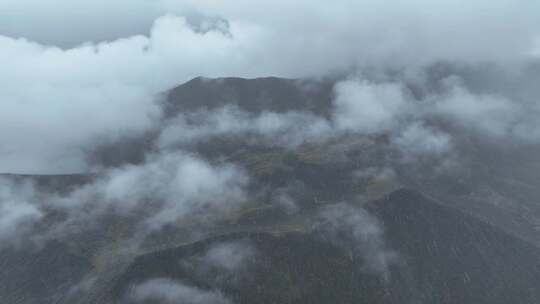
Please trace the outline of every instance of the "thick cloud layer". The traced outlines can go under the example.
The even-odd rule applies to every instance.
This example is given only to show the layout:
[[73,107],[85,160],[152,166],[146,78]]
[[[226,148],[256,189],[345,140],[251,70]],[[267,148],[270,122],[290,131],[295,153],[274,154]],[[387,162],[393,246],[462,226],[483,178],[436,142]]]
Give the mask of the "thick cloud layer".
[[[436,3],[425,0],[416,0],[388,3],[370,0],[355,1],[343,0],[333,2],[300,0],[293,2],[281,0],[276,1],[264,0],[255,5],[245,0],[226,1],[204,0],[172,1],[168,0],[150,1],[141,0],[108,2],[101,0],[91,2],[82,0],[67,3],[57,0],[40,1],[34,0],[17,1],[7,0],[2,3],[0,9],[6,17],[0,31],[10,36],[25,37],[49,44],[73,44],[77,38],[82,42],[124,37],[134,34],[146,34],[151,21],[167,13],[186,16],[200,24],[200,19],[220,17],[240,26],[258,28],[260,49],[274,45],[269,51],[282,50],[276,54],[304,55],[306,59],[315,59],[323,54],[327,65],[343,64],[349,66],[350,60],[368,62],[372,57],[397,60],[406,58],[418,60],[449,59],[467,59],[486,60],[513,57],[522,52],[532,51],[533,36],[538,34],[538,3],[532,0],[512,1],[508,0],[486,1],[440,1]],[[293,56],[283,58],[289,63],[295,63]],[[303,18],[297,18],[300,12]],[[276,45],[275,41],[283,42]]]
[[[151,38],[139,36],[107,44],[93,45],[67,50],[46,47],[27,41],[0,37],[0,61],[4,68],[0,76],[0,80],[5,88],[0,95],[3,107],[0,113],[2,145],[0,151],[2,158],[0,165],[1,171],[40,173],[51,171],[80,171],[85,169],[81,150],[93,145],[97,140],[112,139],[141,133],[151,128],[154,119],[159,118],[159,109],[154,102],[157,94],[179,81],[183,81],[196,74],[195,66],[200,59],[187,59],[191,56],[214,57],[210,54],[222,49],[220,45],[210,48],[208,43],[229,43],[221,34],[210,34],[211,38],[194,33],[181,18],[166,17],[157,22]],[[181,63],[193,62],[191,68]],[[178,57],[179,52],[188,57]],[[189,45],[182,52],[183,45]],[[202,40],[189,42],[189,39]]]
[[32,229],[32,226],[42,219],[44,215],[42,211],[36,206],[37,193],[32,184],[28,182],[19,182],[0,177],[0,250],[13,245],[17,246],[22,242],[22,238]]
[[153,279],[138,285],[134,289],[127,297],[130,303],[146,303],[149,301],[154,301],[166,304],[178,303],[195,304],[205,304],[209,303],[216,304],[226,304],[233,303],[218,291],[208,291],[192,286],[187,285],[167,279]]
[[[540,6],[536,1],[449,1],[437,2],[418,0],[388,4],[370,0],[329,2],[321,1],[264,1],[254,4],[241,0],[223,2],[215,1],[135,1],[131,2],[79,1],[73,2],[27,0],[23,1],[2,1],[0,12],[5,17],[0,25],[0,74],[2,110],[0,114],[0,171],[41,173],[83,171],[88,169],[83,153],[98,142],[141,133],[153,128],[159,117],[159,109],[154,102],[157,94],[177,84],[197,76],[235,76],[250,77],[271,75],[293,77],[321,76],[331,72],[340,72],[369,67],[379,70],[418,67],[441,61],[466,63],[493,62],[508,66],[529,58],[537,48]],[[387,94],[384,100],[365,108],[373,112],[360,111],[366,117],[377,120],[374,124],[389,123],[382,110],[398,110],[399,102],[385,86],[356,96],[363,101],[351,106],[349,115],[360,114],[356,110],[376,95]],[[528,132],[529,125],[519,126],[519,132]],[[98,43],[101,39],[122,39]],[[65,48],[48,47],[43,45],[58,45]],[[350,119],[343,127],[351,127]],[[446,108],[450,113],[457,108]]]

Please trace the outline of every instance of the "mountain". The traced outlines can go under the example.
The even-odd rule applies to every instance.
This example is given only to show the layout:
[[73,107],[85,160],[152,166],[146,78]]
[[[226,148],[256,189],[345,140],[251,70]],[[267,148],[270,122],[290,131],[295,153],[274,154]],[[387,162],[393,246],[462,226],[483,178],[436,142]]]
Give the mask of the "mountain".
[[[285,146],[250,135],[219,134],[181,147],[184,152],[197,156],[211,164],[235,163],[251,180],[246,190],[248,205],[207,226],[197,227],[198,222],[175,223],[147,236],[134,247],[129,236],[130,229],[136,226],[139,214],[120,217],[108,213],[82,232],[63,235],[49,241],[0,249],[0,298],[7,303],[173,303],[167,296],[183,299],[187,303],[457,303],[461,304],[504,303],[540,303],[540,237],[537,232],[540,215],[537,150],[512,147],[496,148],[458,133],[456,155],[460,170],[441,171],[437,162],[421,159],[415,162],[404,162],[389,148],[389,135],[365,136],[346,134],[327,141]],[[212,79],[196,78],[165,93],[162,103],[164,114],[162,128],[171,125],[178,114],[212,110],[232,106],[254,116],[264,113],[306,113],[327,119],[332,115],[335,81],[268,78],[249,79],[231,78]],[[146,161],[147,155],[159,151],[160,128],[139,136],[101,145],[89,153],[89,162],[103,168],[126,166],[132,169]],[[4,179],[35,182],[38,195],[45,193],[65,194],[100,179],[99,174],[46,176],[1,175]],[[45,231],[58,220],[70,215],[60,212],[49,212],[37,228]],[[360,224],[347,230],[327,231],[332,225],[350,225],[349,214]],[[346,205],[338,219],[327,219],[328,212]],[[92,214],[91,204],[78,212]],[[161,150],[175,153],[174,146]]]
[[[484,141],[462,134],[454,134],[454,153],[460,164],[460,170],[452,172],[439,172],[435,163],[415,163],[411,165],[400,163],[384,146],[387,142],[386,137],[378,138],[373,146],[368,147],[356,138],[342,138],[324,146],[301,147],[300,154],[331,155],[327,157],[338,161],[345,156],[349,161],[340,163],[341,170],[331,169],[343,176],[348,172],[368,167],[382,167],[391,165],[398,174],[400,182],[409,187],[430,195],[445,204],[455,207],[500,227],[516,236],[540,246],[539,221],[540,216],[539,189],[540,178],[537,173],[540,168],[540,146],[501,145],[497,142]],[[165,101],[166,116],[172,117],[180,111],[195,111],[203,109],[214,109],[233,104],[250,113],[300,111],[330,117],[333,106],[332,101],[334,96],[333,87],[336,81],[327,79],[318,81],[271,78],[243,79],[239,78],[221,78],[216,79],[198,78],[170,90]],[[248,146],[244,138],[217,137],[197,145],[196,151],[208,157],[229,157],[233,154],[235,160],[248,158],[256,160],[273,153],[286,154],[282,149]],[[428,86],[431,90],[440,90],[440,81],[452,73],[443,66],[430,72],[430,78],[433,83]],[[410,89],[413,95],[423,96],[425,92],[411,85]],[[278,170],[276,179],[284,180],[290,174]],[[300,177],[300,181],[316,178],[313,173],[309,178]],[[325,178],[332,183],[336,178]],[[320,167],[311,169],[319,171]]]
[[[383,199],[369,204],[367,208],[383,222],[388,246],[398,253],[398,263],[392,267],[388,280],[360,270],[361,261],[351,256],[348,250],[324,241],[313,233],[293,233],[282,235],[267,233],[236,233],[202,240],[195,243],[144,255],[136,259],[121,276],[113,292],[119,302],[129,291],[131,285],[153,278],[166,278],[206,290],[220,290],[235,303],[475,303],[539,303],[540,289],[536,283],[540,278],[540,250],[494,227],[461,212],[439,204],[414,191],[402,189],[392,193]],[[256,263],[250,262],[247,274],[224,274],[224,280],[216,280],[216,273],[200,274],[197,267],[189,267],[182,263],[201,255],[215,244],[235,241],[251,242],[259,253]]]
[[305,111],[313,111],[320,114],[327,113],[331,105],[330,101],[333,95],[333,81],[324,80],[318,81],[277,78],[273,77],[249,79],[239,78],[223,78],[213,79],[198,77],[167,92],[165,115],[170,118],[181,111],[191,111],[203,108],[213,109],[227,105],[233,105],[251,113],[259,113],[264,110],[281,113],[294,110]]

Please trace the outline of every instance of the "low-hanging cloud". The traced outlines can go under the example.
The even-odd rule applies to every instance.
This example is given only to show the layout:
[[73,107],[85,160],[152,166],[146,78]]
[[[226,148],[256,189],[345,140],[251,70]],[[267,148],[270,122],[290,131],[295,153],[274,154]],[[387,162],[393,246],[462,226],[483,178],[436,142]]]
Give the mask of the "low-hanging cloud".
[[196,157],[179,153],[150,156],[143,165],[133,165],[111,170],[95,182],[79,188],[56,202],[58,208],[64,208],[72,215],[68,218],[75,224],[83,225],[89,221],[96,220],[110,213],[122,216],[128,216],[144,210],[144,216],[139,220],[143,234],[154,231],[158,231],[166,225],[175,223],[188,217],[192,220],[197,219],[202,223],[212,223],[215,217],[219,218],[240,207],[245,201],[245,189],[248,179],[241,169],[227,164],[214,166]]
[[379,133],[390,130],[399,124],[397,117],[407,110],[406,103],[401,87],[397,84],[380,84],[370,83],[360,80],[346,80],[335,85],[336,96],[334,103],[335,108],[334,115],[334,119],[338,128],[346,131],[359,132],[366,134]]
[[192,144],[218,136],[237,135],[254,135],[254,141],[265,142],[270,142],[284,146],[294,147],[306,142],[325,141],[333,132],[330,122],[318,116],[312,114],[300,112],[290,112],[284,113],[264,112],[256,116],[236,107],[225,106],[215,110],[198,111],[191,113],[182,113],[172,121],[162,131],[157,144],[163,148]]
[[366,271],[381,275],[384,279],[388,279],[390,275],[390,268],[396,261],[397,257],[396,253],[386,247],[383,236],[384,232],[382,225],[376,218],[363,209],[343,203],[327,206],[320,211],[317,223],[315,225],[315,230],[331,242],[339,246],[343,246],[350,251],[354,258],[359,258],[362,262],[362,266]]
[[453,124],[470,131],[493,138],[499,139],[512,138],[520,140],[526,143],[534,143],[539,141],[540,127],[537,118],[540,113],[540,108],[537,103],[521,102],[509,99],[503,96],[484,94],[474,94],[459,85],[454,85],[446,95],[435,101],[435,105],[433,109],[434,113],[448,120]]
[[[156,94],[199,73],[194,63],[213,58],[232,42],[222,34],[213,32],[205,34],[195,33],[182,18],[165,17],[157,21],[150,37],[137,36],[109,43],[89,45],[67,50],[44,46],[21,39],[14,39],[0,36],[0,62],[4,67],[0,79],[6,89],[0,94],[3,103],[0,115],[2,144],[0,148],[1,158],[0,171],[27,172],[31,173],[83,171],[85,167],[83,150],[93,145],[100,138],[117,138],[141,133],[152,128],[154,121],[160,117],[160,110],[155,102]],[[218,71],[217,65],[207,62]],[[183,63],[192,62],[191,68]]]
[[162,130],[158,140],[158,146],[165,149],[184,147],[203,141],[207,141],[213,138],[227,136],[240,136],[249,143],[276,145],[293,149],[303,144],[321,144],[347,135],[360,136],[370,136],[391,135],[391,146],[408,155],[419,155],[440,156],[446,154],[451,148],[451,137],[446,132],[428,124],[427,121],[432,117],[434,110],[427,109],[417,100],[413,99],[402,83],[394,82],[376,82],[358,78],[353,78],[336,83],[334,87],[335,98],[332,100],[331,111],[327,117],[304,111],[292,111],[281,113],[264,111],[259,114],[250,113],[238,107],[226,105],[216,109],[180,113],[177,117],[169,121]]
[[432,128],[428,127],[421,123],[417,122],[409,125],[400,133],[392,139],[394,145],[407,156],[416,155],[442,155],[448,152],[451,148],[451,139],[450,135]]
[[256,250],[254,246],[247,241],[239,241],[235,242],[229,242],[214,244],[201,258],[201,262],[208,266],[217,268],[224,271],[233,272],[239,271],[242,267],[246,265],[249,259],[253,259],[256,254]]
[[146,303],[149,301],[155,301],[166,304],[178,303],[195,304],[228,304],[232,303],[228,298],[219,291],[209,290],[205,290],[197,287],[186,285],[176,281],[162,278],[163,279],[153,279],[142,283],[134,287],[125,298],[128,303]]
[[44,217],[44,213],[36,206],[38,203],[38,196],[33,184],[27,181],[16,181],[0,177],[0,250],[4,249],[4,247],[13,245],[17,246],[22,243],[29,232],[32,231],[33,226],[40,221]]
[[195,156],[179,152],[169,154],[149,155],[147,161],[139,165],[131,165],[110,169],[97,176],[90,182],[65,193],[47,192],[38,192],[30,181],[17,181],[10,178],[0,178],[0,237],[4,244],[10,245],[18,242],[26,244],[33,242],[38,245],[53,239],[60,240],[89,232],[95,229],[108,229],[110,224],[121,218],[123,222],[130,223],[124,241],[132,241],[132,245],[136,245],[151,233],[159,232],[167,225],[184,225],[196,223],[199,228],[207,227],[229,216],[246,203],[248,178],[242,169],[230,164],[211,164]]

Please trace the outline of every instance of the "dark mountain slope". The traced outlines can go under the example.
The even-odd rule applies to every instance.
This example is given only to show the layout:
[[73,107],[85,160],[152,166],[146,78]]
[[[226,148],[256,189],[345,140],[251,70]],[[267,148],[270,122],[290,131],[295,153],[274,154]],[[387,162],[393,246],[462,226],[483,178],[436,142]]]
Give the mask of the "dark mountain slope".
[[[315,233],[305,234],[288,234],[279,236],[263,233],[242,233],[208,239],[194,244],[145,255],[137,259],[120,278],[115,290],[115,297],[120,301],[134,284],[153,278],[168,278],[206,290],[220,290],[236,303],[454,303],[458,304],[535,303],[540,302],[540,287],[537,283],[540,279],[540,250],[493,227],[463,213],[435,203],[413,191],[399,190],[380,201],[370,204],[367,208],[384,223],[387,245],[399,254],[399,262],[392,267],[389,281],[385,282],[381,276],[361,272],[361,258],[351,258],[350,251],[334,246]],[[246,263],[250,266],[244,274],[235,273],[228,276],[226,280],[215,280],[215,275],[202,275],[197,272],[198,267],[186,267],[183,262],[202,255],[211,245],[238,240],[251,242],[259,254]]]
[[368,209],[384,222],[386,239],[390,247],[397,250],[404,264],[400,271],[400,276],[408,281],[408,287],[417,297],[427,303],[538,303],[540,299],[540,286],[536,283],[540,278],[540,250],[532,245],[510,235],[497,227],[487,224],[457,210],[437,204],[416,192],[407,190],[398,190],[383,200],[370,205]]
[[38,190],[52,192],[57,191],[61,192],[65,192],[73,189],[81,185],[88,183],[92,181],[94,177],[92,174],[75,174],[53,175],[32,175],[10,174],[0,174],[0,179],[4,178],[12,181],[19,182],[30,182],[37,187]]
[[331,104],[332,90],[333,84],[329,82],[314,82],[269,77],[252,79],[234,78],[222,78],[216,79],[196,78],[171,90],[168,94],[165,109],[166,116],[171,117],[182,111],[191,111],[203,108],[209,109],[222,107],[226,105],[235,105],[248,112],[258,113],[264,110],[278,112],[284,112],[292,110],[312,111],[321,114],[327,113]]
[[25,248],[10,250],[4,250],[0,252],[0,303],[13,304],[21,303],[30,304],[61,303],[68,295],[70,289],[81,281],[86,273],[91,270],[91,264],[85,258],[72,253],[66,245],[56,242],[51,242],[41,250]]

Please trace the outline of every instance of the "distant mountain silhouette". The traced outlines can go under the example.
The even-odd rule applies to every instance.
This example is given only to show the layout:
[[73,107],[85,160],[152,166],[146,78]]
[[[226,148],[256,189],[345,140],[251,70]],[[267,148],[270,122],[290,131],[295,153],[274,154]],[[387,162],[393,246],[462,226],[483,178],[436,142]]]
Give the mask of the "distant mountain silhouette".
[[229,105],[235,105],[248,112],[257,113],[266,110],[280,113],[293,110],[306,111],[312,111],[319,114],[327,113],[331,105],[333,82],[329,81],[323,81],[319,82],[269,77],[252,79],[236,78],[227,78],[209,79],[198,77],[171,90],[167,96],[165,111],[167,117],[171,117],[182,111],[191,111],[203,108],[213,109]]

